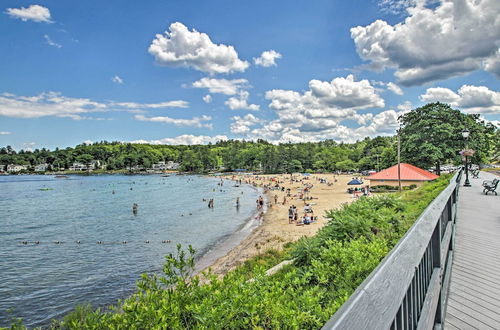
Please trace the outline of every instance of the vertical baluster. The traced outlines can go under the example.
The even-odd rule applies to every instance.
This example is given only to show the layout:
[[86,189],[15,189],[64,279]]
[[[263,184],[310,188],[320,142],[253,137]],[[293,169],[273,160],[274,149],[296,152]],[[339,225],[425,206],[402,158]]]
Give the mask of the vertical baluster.
[[402,306],[400,306],[396,315],[396,329],[403,329],[402,326]]
[[418,288],[417,285],[418,281],[416,273],[412,281],[412,287],[413,309],[412,307],[413,315],[413,323],[412,328],[415,329],[417,325],[418,315],[418,301],[417,292]]

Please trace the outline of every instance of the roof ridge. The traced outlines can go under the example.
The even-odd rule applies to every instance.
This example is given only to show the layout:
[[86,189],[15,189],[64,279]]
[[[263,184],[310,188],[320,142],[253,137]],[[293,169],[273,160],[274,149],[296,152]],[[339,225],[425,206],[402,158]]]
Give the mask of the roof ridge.
[[[400,176],[402,180],[409,180],[422,181],[433,180],[440,177],[436,175],[418,167],[408,163],[400,163],[401,167]],[[397,164],[374,174],[368,177],[368,179],[377,180],[398,180],[397,169]]]

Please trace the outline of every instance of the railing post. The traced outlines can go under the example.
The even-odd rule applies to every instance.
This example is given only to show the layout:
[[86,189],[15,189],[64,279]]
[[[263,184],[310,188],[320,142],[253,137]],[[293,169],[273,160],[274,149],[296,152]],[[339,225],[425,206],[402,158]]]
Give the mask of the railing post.
[[[442,262],[441,257],[441,243],[442,233],[441,235],[443,217],[441,213],[440,218],[434,230],[431,241],[432,247],[432,260],[433,272],[437,270],[441,273]],[[442,317],[443,319],[442,312],[442,296],[440,289],[437,307],[435,315],[434,324],[441,323]],[[439,280],[441,284],[441,277]]]

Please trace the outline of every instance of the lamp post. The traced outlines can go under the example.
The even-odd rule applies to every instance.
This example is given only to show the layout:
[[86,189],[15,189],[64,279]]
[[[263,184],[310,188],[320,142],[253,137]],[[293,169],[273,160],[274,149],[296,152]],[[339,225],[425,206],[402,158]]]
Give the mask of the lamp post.
[[[466,152],[465,154],[465,168],[466,178],[464,184],[465,187],[469,187],[471,186],[468,175],[468,156]],[[468,138],[470,133],[468,129],[466,127],[462,133],[462,135],[465,140],[465,150],[467,150],[467,148]]]

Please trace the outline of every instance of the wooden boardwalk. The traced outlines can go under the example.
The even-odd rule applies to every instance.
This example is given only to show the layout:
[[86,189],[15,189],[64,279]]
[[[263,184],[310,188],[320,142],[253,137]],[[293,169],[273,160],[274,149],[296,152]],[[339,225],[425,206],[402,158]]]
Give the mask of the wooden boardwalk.
[[499,196],[489,193],[486,197],[482,192],[481,183],[485,180],[492,180],[499,177],[489,173],[481,172],[478,179],[470,179],[472,187],[460,187],[459,197],[453,266],[444,328],[452,330],[461,329],[500,329],[500,187],[498,190]]

